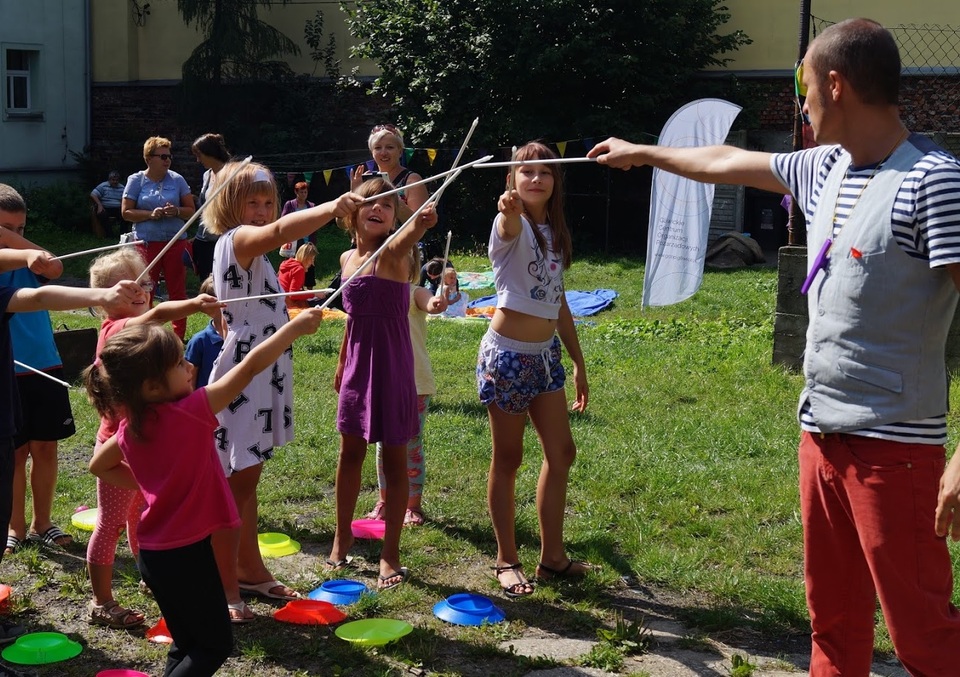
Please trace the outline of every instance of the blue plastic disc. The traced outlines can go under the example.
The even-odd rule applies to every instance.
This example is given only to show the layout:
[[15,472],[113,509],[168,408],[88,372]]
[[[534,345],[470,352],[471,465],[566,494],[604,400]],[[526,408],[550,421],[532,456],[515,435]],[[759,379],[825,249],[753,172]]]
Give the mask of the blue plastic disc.
[[309,593],[308,598],[312,600],[325,601],[335,605],[349,605],[358,601],[367,590],[366,585],[359,581],[344,579],[334,579],[326,581],[318,588]]
[[433,609],[434,614],[439,618],[447,622],[459,625],[478,626],[484,623],[498,623],[505,620],[505,616],[502,610],[493,605],[489,599],[481,595],[469,593],[457,593],[436,604]]

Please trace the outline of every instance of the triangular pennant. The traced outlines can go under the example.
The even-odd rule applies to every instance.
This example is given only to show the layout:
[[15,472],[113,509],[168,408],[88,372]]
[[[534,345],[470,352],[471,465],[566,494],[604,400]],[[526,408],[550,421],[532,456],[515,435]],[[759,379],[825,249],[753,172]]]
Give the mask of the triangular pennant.
[[375,161],[373,160],[369,160],[365,162],[366,168],[366,169],[371,172],[377,171],[377,167]]
[[583,139],[584,148],[588,151],[592,149],[593,148],[595,144],[593,139],[588,137],[588,138]]
[[565,153],[567,145],[567,141],[561,141],[557,143],[557,147],[561,158],[565,157]]
[[437,154],[437,150],[433,148],[427,148],[426,150],[430,165],[432,166],[436,158]]
[[293,172],[288,172],[286,176],[287,176],[287,180],[288,184],[293,184],[297,175]]
[[304,174],[305,180],[308,184],[312,182],[312,180],[314,173],[313,171],[306,171],[308,172],[304,172]]
[[348,180],[352,179],[352,177],[355,167],[355,165],[348,165],[345,169],[347,176]]
[[404,157],[405,163],[409,163],[414,153],[415,148],[406,148],[404,151]]
[[333,171],[332,169],[325,169],[327,170],[323,170],[323,174],[325,182],[326,185],[329,186],[332,177]]

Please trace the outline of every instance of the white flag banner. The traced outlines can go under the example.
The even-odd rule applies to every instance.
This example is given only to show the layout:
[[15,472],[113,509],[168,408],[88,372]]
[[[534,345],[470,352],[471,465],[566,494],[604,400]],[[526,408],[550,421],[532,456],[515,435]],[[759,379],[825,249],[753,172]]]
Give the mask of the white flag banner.
[[[715,186],[691,180],[654,168],[652,183],[648,241],[642,301],[643,307],[671,305],[687,299],[696,292],[702,281]],[[658,143],[662,146],[689,147],[723,144],[741,107],[721,99],[701,99],[686,104],[675,112],[663,127]]]

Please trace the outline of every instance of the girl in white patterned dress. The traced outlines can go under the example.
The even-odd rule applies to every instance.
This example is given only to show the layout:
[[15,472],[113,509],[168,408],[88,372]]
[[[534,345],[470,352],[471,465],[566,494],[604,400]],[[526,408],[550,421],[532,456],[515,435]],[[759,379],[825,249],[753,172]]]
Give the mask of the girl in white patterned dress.
[[[213,541],[233,622],[248,622],[254,615],[240,600],[240,590],[275,599],[289,600],[300,597],[299,593],[275,579],[265,565],[259,551],[256,491],[264,461],[271,457],[275,448],[293,440],[292,352],[287,352],[270,368],[260,373],[234,402],[217,415],[220,423],[214,441],[242,520],[238,542],[224,533]],[[215,296],[221,300],[282,292],[277,276],[266,255],[286,242],[302,239],[335,219],[352,213],[362,199],[348,192],[336,200],[278,218],[279,200],[271,172],[261,165],[251,163],[227,184],[207,209],[207,228],[220,237],[215,248],[213,271]],[[249,351],[288,322],[283,297],[229,303],[222,313],[228,329],[222,349],[209,379],[213,382],[245,358]],[[237,165],[228,163],[218,175],[218,181],[231,176]]]

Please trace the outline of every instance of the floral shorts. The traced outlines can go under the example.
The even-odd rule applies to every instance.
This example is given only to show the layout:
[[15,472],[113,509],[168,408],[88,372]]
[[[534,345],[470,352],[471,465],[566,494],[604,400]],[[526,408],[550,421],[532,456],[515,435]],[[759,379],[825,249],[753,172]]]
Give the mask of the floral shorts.
[[564,389],[565,373],[561,360],[560,340],[556,335],[551,339],[541,343],[522,342],[507,338],[490,329],[481,342],[476,373],[479,398],[484,405],[496,404],[505,412],[511,414],[525,414],[533,399],[540,394]]

